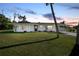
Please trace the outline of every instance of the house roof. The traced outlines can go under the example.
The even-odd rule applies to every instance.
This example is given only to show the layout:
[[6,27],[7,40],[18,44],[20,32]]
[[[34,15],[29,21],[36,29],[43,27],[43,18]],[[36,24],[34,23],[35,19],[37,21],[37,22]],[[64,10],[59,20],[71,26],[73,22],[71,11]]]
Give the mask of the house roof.
[[42,24],[47,25],[53,25],[55,23],[41,23],[37,22],[39,23],[32,22],[29,22],[25,23],[13,23],[14,25],[19,24],[17,25],[24,24],[32,24],[39,25],[37,24],[44,25]]
[[[29,24],[27,23],[34,24],[55,24],[55,23],[51,23],[47,22],[49,23],[45,22],[46,23],[42,22],[32,22],[24,21],[20,21],[15,23],[16,24]],[[60,25],[60,23],[58,23],[56,24]],[[63,25],[63,24],[62,23],[62,25]]]
[[25,21],[18,21],[18,23],[29,23],[31,22]]

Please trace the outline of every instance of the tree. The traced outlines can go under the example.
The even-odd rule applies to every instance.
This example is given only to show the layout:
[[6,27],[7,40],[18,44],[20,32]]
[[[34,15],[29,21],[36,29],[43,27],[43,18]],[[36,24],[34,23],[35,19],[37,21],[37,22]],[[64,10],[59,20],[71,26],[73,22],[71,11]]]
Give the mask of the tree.
[[23,21],[26,21],[26,17],[24,15],[23,17]]
[[79,56],[79,25],[78,23],[77,29],[77,33],[76,40],[76,44],[75,44],[73,49],[72,50],[70,54],[70,56]]
[[61,24],[65,24],[65,21],[61,22],[59,23]]
[[26,21],[26,17],[24,16],[19,15],[18,18],[21,19],[23,20],[21,21]]
[[76,44],[79,45],[79,25],[78,23],[77,29],[77,33],[76,40]]
[[20,20],[23,19],[23,16],[19,15],[18,17]]
[[12,24],[9,18],[5,17],[3,14],[0,14],[0,30],[9,29],[13,28],[12,27]]
[[56,19],[53,7],[52,3],[46,3],[46,7],[48,5],[50,5],[51,9],[51,10],[53,17],[55,23],[57,35],[58,38],[59,36],[59,31]]

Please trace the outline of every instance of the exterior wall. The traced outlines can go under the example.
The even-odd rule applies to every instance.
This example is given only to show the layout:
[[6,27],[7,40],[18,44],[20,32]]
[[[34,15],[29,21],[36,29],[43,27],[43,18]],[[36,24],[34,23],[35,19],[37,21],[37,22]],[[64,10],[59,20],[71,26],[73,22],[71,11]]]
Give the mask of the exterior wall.
[[34,25],[32,24],[27,25],[29,26],[27,32],[33,32],[34,30]]
[[46,27],[45,29],[45,25],[38,25],[38,31],[45,31]]
[[40,24],[38,28],[39,30],[40,31],[56,31],[55,26],[55,25],[43,24],[41,26]]
[[59,31],[66,31],[66,25],[64,24],[60,24],[58,25]]
[[50,25],[49,27],[48,25],[48,30],[46,31],[56,31],[55,25]]
[[15,30],[16,28],[15,32],[23,32],[23,28],[21,27],[24,25],[21,25],[17,24]]
[[59,31],[66,31],[66,29],[64,28],[59,27]]
[[16,32],[22,32],[26,31],[27,32],[34,31],[34,26],[31,24],[15,24],[13,30]]

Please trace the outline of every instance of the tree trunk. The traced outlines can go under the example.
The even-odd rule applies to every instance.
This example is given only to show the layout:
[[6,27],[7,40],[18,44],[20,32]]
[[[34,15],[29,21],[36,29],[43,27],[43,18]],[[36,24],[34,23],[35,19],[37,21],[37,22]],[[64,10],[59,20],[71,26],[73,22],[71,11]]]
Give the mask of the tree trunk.
[[59,36],[59,31],[56,19],[55,15],[52,4],[51,2],[50,5],[53,17],[55,23],[57,35],[58,38]]

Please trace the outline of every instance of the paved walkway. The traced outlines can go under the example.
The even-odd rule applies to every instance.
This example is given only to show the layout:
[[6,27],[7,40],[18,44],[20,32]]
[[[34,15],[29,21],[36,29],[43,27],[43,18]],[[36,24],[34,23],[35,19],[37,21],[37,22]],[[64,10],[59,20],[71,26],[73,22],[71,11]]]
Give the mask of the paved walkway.
[[67,35],[76,36],[76,33],[69,32],[61,31],[59,32],[63,33]]

